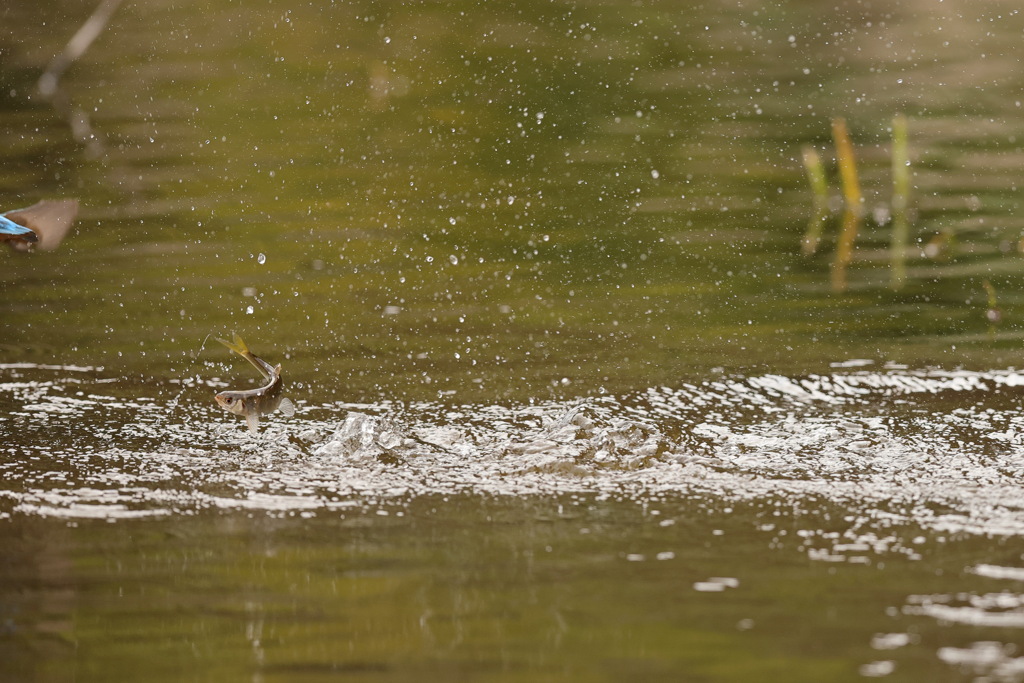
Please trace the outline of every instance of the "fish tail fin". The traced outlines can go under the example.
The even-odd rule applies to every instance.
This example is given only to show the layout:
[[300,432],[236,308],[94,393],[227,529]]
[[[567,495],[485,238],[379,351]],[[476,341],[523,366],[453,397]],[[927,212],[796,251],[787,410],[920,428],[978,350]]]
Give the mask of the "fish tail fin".
[[214,337],[216,340],[232,351],[233,351],[244,357],[249,354],[249,350],[245,342],[238,334],[234,334],[234,341],[233,343],[223,339]]
[[[214,338],[220,343],[249,361],[261,374],[269,380],[275,376],[272,373],[273,368],[265,361],[259,358],[252,353],[242,338],[238,334],[234,334],[234,343],[220,338]],[[277,374],[279,377],[280,371],[280,366],[278,366]]]
[[296,408],[294,404],[288,397],[282,399],[278,407],[280,411],[289,417],[294,416],[296,412]]

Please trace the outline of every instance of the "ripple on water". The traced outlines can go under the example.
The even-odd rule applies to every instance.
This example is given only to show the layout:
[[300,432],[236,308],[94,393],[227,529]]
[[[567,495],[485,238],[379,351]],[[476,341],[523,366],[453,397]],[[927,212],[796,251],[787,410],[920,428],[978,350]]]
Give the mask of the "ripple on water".
[[[468,491],[499,495],[576,492],[696,494],[731,500],[777,497],[826,500],[845,505],[852,518],[910,520],[936,530],[1009,535],[1024,534],[1024,499],[1018,486],[1024,465],[1024,429],[1014,392],[1024,381],[1016,372],[933,372],[845,370],[827,376],[726,378],[570,403],[550,402],[524,406],[419,404],[305,405],[295,419],[270,418],[256,439],[247,433],[242,422],[210,406],[205,386],[157,386],[150,397],[127,397],[96,368],[0,364],[0,398],[7,408],[0,422],[6,440],[0,510],[42,515],[120,517],[189,512],[204,508],[262,509],[271,512],[313,514],[367,500]],[[840,539],[817,550],[822,559],[849,561],[861,540]]]

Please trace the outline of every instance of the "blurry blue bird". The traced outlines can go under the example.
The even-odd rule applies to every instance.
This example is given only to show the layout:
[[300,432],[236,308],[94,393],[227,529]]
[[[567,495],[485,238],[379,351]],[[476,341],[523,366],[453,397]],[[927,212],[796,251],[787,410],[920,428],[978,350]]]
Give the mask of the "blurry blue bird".
[[0,241],[6,241],[13,250],[23,252],[36,248],[47,251],[56,248],[67,234],[77,216],[78,208],[78,200],[44,200],[26,208],[6,212],[0,215]]
[[38,237],[32,230],[17,224],[3,216],[0,216],[0,239],[5,241],[12,240],[19,240],[34,243],[38,242]]

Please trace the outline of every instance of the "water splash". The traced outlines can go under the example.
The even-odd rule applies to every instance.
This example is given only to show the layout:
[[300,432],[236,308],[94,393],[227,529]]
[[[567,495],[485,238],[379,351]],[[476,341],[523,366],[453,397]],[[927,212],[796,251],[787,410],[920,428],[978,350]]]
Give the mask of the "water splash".
[[273,419],[255,439],[239,423],[186,392],[198,387],[173,385],[173,400],[117,394],[100,369],[18,364],[0,366],[0,398],[7,408],[0,424],[4,437],[6,490],[0,492],[0,511],[52,516],[117,518],[233,507],[283,513],[329,510],[359,500],[467,492],[501,495],[589,493],[635,496],[676,494],[704,496],[724,501],[784,499],[842,505],[851,525],[842,537],[807,539],[807,552],[819,560],[853,562],[879,548],[913,557],[914,545],[879,535],[877,525],[912,522],[936,531],[1024,536],[1024,497],[1018,484],[1024,468],[1024,420],[1018,415],[1015,390],[1024,380],[1017,372],[964,372],[856,371],[805,377],[764,376],[727,378],[571,403],[550,402],[523,406],[418,404],[413,406],[328,404],[304,406],[300,419]]

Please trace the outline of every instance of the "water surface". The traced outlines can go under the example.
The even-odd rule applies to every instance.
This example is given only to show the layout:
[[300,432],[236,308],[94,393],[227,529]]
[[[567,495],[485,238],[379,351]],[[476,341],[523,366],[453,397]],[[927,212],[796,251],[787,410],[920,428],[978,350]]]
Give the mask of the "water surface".
[[[256,6],[231,1],[126,3],[62,82],[67,105],[92,131],[85,139],[33,88],[40,73],[93,9],[93,3],[67,0],[45,7],[13,2],[0,9],[1,192],[11,209],[48,196],[77,196],[83,205],[78,231],[53,254],[3,255],[0,280],[0,677],[12,680],[100,680],[138,669],[154,680],[420,680],[424,676],[478,680],[1023,680],[1024,501],[1022,497],[1020,187],[1020,14],[998,3],[704,5],[519,2],[505,5],[302,2]],[[234,332],[283,371],[299,415],[266,419],[258,438],[211,403],[215,390],[256,386],[253,369],[209,338]],[[839,206],[829,135],[833,117],[846,117],[857,146],[867,211],[846,293],[829,288]],[[889,288],[890,124],[898,112],[909,116],[913,238],[906,286]],[[813,205],[799,159],[806,144],[825,156],[835,197],[819,254],[799,253]],[[987,280],[1002,316],[988,317]]]

